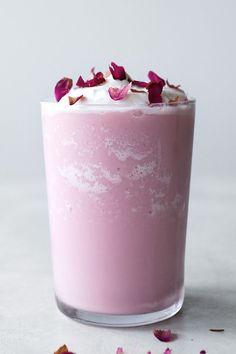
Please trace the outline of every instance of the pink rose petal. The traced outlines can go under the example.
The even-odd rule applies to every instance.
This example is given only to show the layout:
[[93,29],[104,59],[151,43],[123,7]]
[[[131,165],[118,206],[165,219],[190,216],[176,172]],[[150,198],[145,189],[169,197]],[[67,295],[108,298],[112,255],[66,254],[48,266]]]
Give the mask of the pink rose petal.
[[142,88],[146,88],[148,85],[148,83],[141,81],[133,80],[132,82],[132,86],[136,86]]
[[172,350],[168,348],[164,351],[164,353],[162,354],[171,354]]
[[110,87],[108,90],[110,97],[115,101],[124,99],[127,95],[130,89],[132,84],[130,83],[120,88],[116,88]]
[[73,83],[72,79],[65,77],[63,78],[57,82],[57,83],[54,90],[56,100],[59,102],[61,98],[67,94],[69,92],[73,85]]
[[126,74],[125,70],[123,66],[119,66],[115,63],[113,62],[112,61],[109,67],[109,68],[114,80],[125,80],[126,78]]
[[153,331],[154,336],[161,341],[166,342],[168,342],[174,339],[174,335],[172,334],[171,330],[161,330],[157,329]]
[[149,102],[150,104],[161,103],[162,101],[162,95],[161,97],[162,88],[158,83],[152,82],[150,84],[149,83],[147,88],[148,92],[148,96]]
[[82,95],[78,97],[74,97],[68,96],[69,100],[69,104],[72,105],[73,105],[80,100],[84,98],[84,96]]
[[148,76],[148,77],[151,82],[154,82],[160,85],[161,88],[163,88],[165,84],[165,80],[164,80],[155,73],[153,71],[149,71]]
[[106,81],[102,72],[99,72],[95,73],[95,68],[92,68],[91,71],[93,78],[89,80],[85,81],[84,80],[80,75],[77,81],[76,85],[81,88],[90,87],[98,86]]
[[118,347],[116,351],[116,354],[124,354],[123,348],[122,347]]

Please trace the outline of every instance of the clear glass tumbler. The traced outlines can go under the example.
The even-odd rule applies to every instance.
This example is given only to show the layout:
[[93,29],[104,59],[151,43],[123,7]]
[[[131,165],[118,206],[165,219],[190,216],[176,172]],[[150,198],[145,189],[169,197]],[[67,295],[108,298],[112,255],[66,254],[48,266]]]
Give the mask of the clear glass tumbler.
[[159,321],[173,316],[182,306],[184,295],[184,266],[186,231],[195,111],[195,100],[190,100],[185,102],[170,104],[158,104],[154,106],[90,105],[77,105],[65,107],[57,103],[42,102],[43,133],[50,221],[52,256],[56,299],[59,309],[68,316],[87,323],[109,326],[135,326]]

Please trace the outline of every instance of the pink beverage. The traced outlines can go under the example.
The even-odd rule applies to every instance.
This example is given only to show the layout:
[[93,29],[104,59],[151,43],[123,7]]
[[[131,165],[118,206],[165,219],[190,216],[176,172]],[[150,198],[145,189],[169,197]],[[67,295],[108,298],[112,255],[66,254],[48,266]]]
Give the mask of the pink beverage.
[[165,319],[176,313],[182,306],[184,294],[184,261],[187,217],[195,106],[194,101],[185,101],[159,103],[153,106],[141,104],[93,104],[79,103],[71,106],[53,102],[42,102],[42,111],[44,146],[48,193],[55,291],[58,307],[67,315],[89,323],[119,326],[139,325]]

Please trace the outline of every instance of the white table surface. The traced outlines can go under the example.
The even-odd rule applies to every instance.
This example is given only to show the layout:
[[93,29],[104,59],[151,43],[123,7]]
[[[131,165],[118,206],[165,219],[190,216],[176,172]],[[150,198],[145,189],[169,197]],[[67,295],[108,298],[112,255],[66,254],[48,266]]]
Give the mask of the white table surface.
[[[50,259],[49,236],[45,187],[43,182],[19,182],[1,181],[0,188],[0,354],[51,354],[61,345],[66,343],[70,349],[78,354],[115,354],[117,346],[122,346],[127,354],[145,354],[149,349],[154,354],[162,354],[167,345],[157,340],[152,333],[153,328],[169,328],[178,334],[178,338],[167,346],[173,349],[172,354],[198,354],[202,348],[211,354],[236,353],[236,184],[223,180],[218,182],[193,180],[192,185],[189,215],[186,266],[186,295],[183,308],[180,313],[171,319],[157,324],[138,328],[118,329],[109,329],[89,326],[78,323],[66,317],[57,310],[54,300]],[[225,328],[225,333],[211,333],[208,328]]]

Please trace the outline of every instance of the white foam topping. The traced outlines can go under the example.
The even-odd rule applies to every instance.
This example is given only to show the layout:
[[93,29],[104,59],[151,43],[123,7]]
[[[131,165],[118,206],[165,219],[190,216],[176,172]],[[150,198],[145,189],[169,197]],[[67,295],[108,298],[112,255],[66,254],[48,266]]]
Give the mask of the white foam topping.
[[[116,101],[111,98],[108,91],[110,87],[116,88],[120,88],[130,83],[126,80],[114,80],[112,76],[113,75],[109,75],[104,83],[97,86],[91,87],[80,88],[76,87],[71,88],[68,94],[62,97],[58,104],[61,106],[69,106],[69,96],[75,98],[83,95],[84,99],[79,101],[74,105],[99,105],[97,104],[105,105],[124,106],[143,105],[147,106],[149,103],[148,98],[148,94],[147,90],[137,87],[133,87],[136,89],[144,92],[133,92],[131,89],[128,94],[124,99]],[[163,102],[167,103],[171,100],[173,100],[177,97],[186,98],[185,93],[179,90],[171,88],[165,84],[162,93]]]

